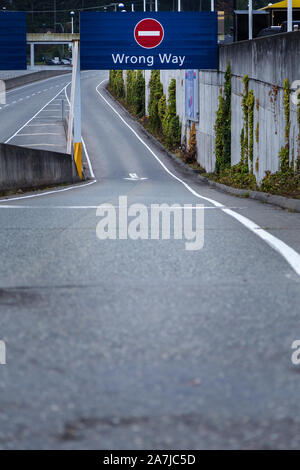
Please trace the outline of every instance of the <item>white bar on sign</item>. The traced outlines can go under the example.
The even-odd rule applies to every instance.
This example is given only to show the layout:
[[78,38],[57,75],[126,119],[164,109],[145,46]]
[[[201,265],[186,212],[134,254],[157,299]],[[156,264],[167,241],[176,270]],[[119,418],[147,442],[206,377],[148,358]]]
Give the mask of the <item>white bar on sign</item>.
[[138,31],[138,36],[160,36],[160,31]]

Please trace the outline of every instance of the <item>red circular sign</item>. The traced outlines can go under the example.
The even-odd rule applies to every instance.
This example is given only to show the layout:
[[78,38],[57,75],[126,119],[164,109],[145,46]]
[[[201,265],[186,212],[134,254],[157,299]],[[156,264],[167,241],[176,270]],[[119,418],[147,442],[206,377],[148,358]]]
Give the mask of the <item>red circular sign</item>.
[[163,27],[160,22],[151,18],[147,18],[140,21],[135,27],[134,32],[134,36],[136,41],[141,47],[149,49],[157,47],[162,41],[164,37],[164,31]]

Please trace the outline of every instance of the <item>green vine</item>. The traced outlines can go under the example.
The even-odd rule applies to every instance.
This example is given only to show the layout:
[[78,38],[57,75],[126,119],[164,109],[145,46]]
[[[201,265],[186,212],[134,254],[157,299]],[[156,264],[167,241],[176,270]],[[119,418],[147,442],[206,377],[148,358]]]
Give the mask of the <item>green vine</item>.
[[255,101],[254,97],[253,90],[249,90],[247,99],[248,117],[249,135],[248,152],[248,156],[251,163],[250,172],[253,173],[253,155],[254,133],[254,105]]
[[180,122],[179,117],[176,113],[176,80],[171,78],[170,84],[168,90],[168,105],[166,108],[164,117],[162,117],[162,125],[163,135],[166,143],[169,148],[176,148],[180,145],[181,139],[181,126]]
[[249,82],[248,74],[243,77],[244,92],[242,96],[242,108],[244,125],[244,129],[243,136],[244,140],[242,144],[241,153],[241,162],[248,165],[248,156],[249,134],[249,125],[248,104]]
[[259,122],[258,120],[256,124],[255,135],[256,142],[258,145],[259,141]]
[[109,87],[112,92],[116,97],[120,99],[125,97],[125,88],[123,76],[123,71],[121,70],[111,70],[109,76]]
[[290,166],[289,161],[289,157],[290,151],[289,153],[290,144],[289,146],[290,132],[290,91],[289,80],[285,78],[283,87],[284,93],[284,105],[285,127],[285,145],[281,149],[279,154],[280,162],[280,170],[283,172],[288,171]]
[[223,95],[222,88],[220,88],[220,94],[218,100],[218,106],[214,128],[215,134],[215,145],[216,165],[215,170],[218,175],[226,168],[229,168],[231,164],[231,76],[232,78],[230,65],[228,63],[224,76],[224,97]]
[[158,111],[158,104],[163,94],[163,86],[160,80],[160,70],[151,70],[151,77],[149,83],[150,94],[149,99],[149,123],[152,130],[156,132],[160,131],[162,126]]

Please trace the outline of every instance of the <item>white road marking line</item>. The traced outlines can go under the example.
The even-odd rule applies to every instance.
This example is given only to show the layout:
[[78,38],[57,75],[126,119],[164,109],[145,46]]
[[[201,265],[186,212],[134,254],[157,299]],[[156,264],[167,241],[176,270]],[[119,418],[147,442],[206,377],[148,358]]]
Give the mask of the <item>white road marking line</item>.
[[[34,209],[43,210],[48,209],[52,210],[61,209],[97,209],[100,205],[87,205],[61,206],[57,205],[51,206],[44,206],[14,205],[12,204],[8,205],[4,205],[0,204],[0,209]],[[213,206],[189,207],[181,206],[173,207],[164,207],[163,210],[168,210],[172,211],[177,210],[218,210],[224,208],[225,206],[221,208]],[[101,207],[110,209],[112,207],[116,209],[124,208],[123,206],[115,205],[110,205],[112,204],[107,205],[101,204]],[[146,208],[151,209],[151,206],[145,206]],[[237,208],[240,209],[242,208]]]
[[44,146],[57,147],[61,147],[65,148],[66,145],[65,144],[63,145],[47,143],[28,143],[26,144],[20,144],[17,146],[22,147],[26,147],[31,148],[29,147]]
[[149,178],[144,177],[140,177],[135,173],[129,173],[129,178],[127,177],[123,178],[126,180],[135,181],[147,180]]
[[[83,146],[86,156],[87,161],[89,168],[90,174],[92,178],[95,178],[95,176],[89,156],[85,142],[82,136],[82,142]],[[67,87],[71,84],[69,83],[65,88],[64,90],[67,101],[70,106],[70,101],[68,96],[67,93]]]
[[202,196],[198,193],[182,180],[171,172],[150,147],[126,121],[119,113],[109,102],[98,89],[103,83],[109,80],[105,79],[100,82],[96,88],[96,91],[99,95],[107,104],[122,121],[133,133],[137,138],[149,151],[168,174],[183,185],[190,192],[197,197],[207,201],[217,207],[221,207],[222,211],[235,219],[267,243],[271,247],[283,257],[296,273],[300,276],[300,254],[284,242],[263,229],[251,220],[229,209],[223,208],[221,204],[213,199]]
[[46,123],[42,123],[38,124],[28,124],[27,127],[33,127],[48,126],[59,126],[60,128],[60,124],[53,123],[49,123],[45,124]]
[[49,191],[43,192],[38,194],[34,194],[25,196],[13,197],[2,199],[0,200],[0,204],[2,207],[2,202],[12,201],[16,200],[29,199],[27,198],[41,197],[47,195],[51,195],[56,193],[63,192],[76,189],[80,189],[87,186],[91,185],[97,182],[97,180],[94,180],[87,183],[85,183],[78,185],[72,185],[66,188],[60,189],[56,189]]
[[65,134],[57,133],[31,133],[27,134],[17,134],[16,138],[17,137],[22,136],[40,136],[49,135],[62,136]]
[[[40,114],[40,112],[44,110],[64,89],[65,87],[61,90],[61,91],[57,93],[57,95],[44,105],[35,115],[31,118],[17,131],[8,139],[4,142],[7,143],[9,142],[22,130],[31,122]],[[69,84],[65,85],[68,86],[68,85]]]

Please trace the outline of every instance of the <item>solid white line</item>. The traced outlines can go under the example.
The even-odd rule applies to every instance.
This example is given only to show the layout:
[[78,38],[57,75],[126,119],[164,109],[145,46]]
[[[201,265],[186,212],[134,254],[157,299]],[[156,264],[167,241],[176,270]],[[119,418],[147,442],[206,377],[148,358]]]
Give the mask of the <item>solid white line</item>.
[[2,203],[9,201],[19,200],[31,198],[54,194],[56,193],[63,192],[75,189],[80,189],[87,186],[91,185],[97,182],[98,181],[94,180],[87,183],[85,183],[78,185],[73,185],[66,188],[60,189],[55,189],[51,191],[47,191],[42,193],[29,195],[25,196],[13,197],[2,199],[0,200],[0,204],[2,207]]
[[57,126],[55,127],[60,126],[58,127],[62,126],[60,124],[52,123],[48,123],[46,124],[43,123],[39,124],[28,124],[27,127],[33,127],[48,126]]
[[[89,168],[90,174],[92,178],[95,178],[95,176],[89,156],[85,142],[82,136],[82,142],[83,146],[86,156],[87,161]],[[69,98],[67,94],[67,87],[71,84],[69,83],[65,88],[65,95],[69,105],[70,107],[70,102]]]
[[[110,209],[112,207],[116,209],[124,208],[124,206],[114,205],[109,204],[109,205],[102,204],[96,205],[80,206],[76,205],[72,206],[40,206],[18,205],[12,205],[14,204],[6,205],[0,205],[0,209],[34,209],[43,210],[48,209],[52,210],[53,209],[96,209],[100,206],[104,208]],[[196,206],[181,206],[171,207],[173,206],[166,207],[162,207],[161,210],[168,210],[172,211],[177,210],[219,210],[223,208],[212,206],[194,205]],[[151,206],[145,206],[146,208],[151,209]]]
[[37,116],[56,98],[64,89],[68,84],[60,90],[61,91],[57,93],[54,98],[53,98],[48,102],[32,117],[8,139],[4,142],[7,143],[9,142],[22,130]]
[[283,257],[300,277],[300,254],[298,253],[292,248],[281,240],[272,235],[251,220],[229,209],[224,208],[222,204],[210,198],[205,197],[199,194],[186,183],[178,177],[172,173],[153,151],[119,113],[103,95],[98,89],[104,82],[109,81],[106,79],[100,82],[96,88],[98,94],[122,121],[133,133],[137,138],[149,151],[168,174],[183,185],[187,190],[197,197],[205,200],[217,207],[221,208],[223,212],[232,217],[267,243],[271,247]]
[[43,143],[27,143],[25,144],[18,144],[18,146],[23,147],[27,147],[29,148],[38,146],[48,146],[57,147],[61,147],[65,148],[65,143],[64,145],[60,144]]
[[31,133],[29,134],[19,134],[15,137],[24,136],[39,136],[50,135],[61,136],[64,134],[56,133]]

